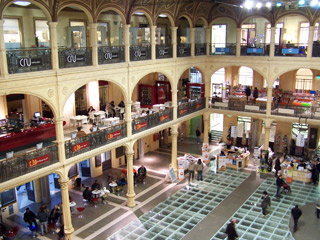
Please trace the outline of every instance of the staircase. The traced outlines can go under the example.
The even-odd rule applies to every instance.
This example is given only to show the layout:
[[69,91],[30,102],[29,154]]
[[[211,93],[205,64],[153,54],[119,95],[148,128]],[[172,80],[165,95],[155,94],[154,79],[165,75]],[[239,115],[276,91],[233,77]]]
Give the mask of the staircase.
[[223,132],[221,131],[211,130],[210,134],[211,132],[210,142],[214,142],[219,143],[222,139]]

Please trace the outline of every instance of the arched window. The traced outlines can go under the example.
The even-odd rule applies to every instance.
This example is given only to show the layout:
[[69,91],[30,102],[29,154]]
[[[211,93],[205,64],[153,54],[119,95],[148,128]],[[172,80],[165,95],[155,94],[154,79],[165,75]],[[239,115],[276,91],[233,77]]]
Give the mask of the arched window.
[[225,81],[225,68],[222,68],[220,69],[213,74],[211,78],[211,83],[219,84],[223,84]]
[[309,69],[299,69],[296,74],[296,84],[295,88],[298,90],[312,90],[312,86],[313,74],[311,70]]
[[239,69],[239,84],[248,86],[252,86],[253,84],[253,70],[251,68],[247,67],[244,67],[244,66]]

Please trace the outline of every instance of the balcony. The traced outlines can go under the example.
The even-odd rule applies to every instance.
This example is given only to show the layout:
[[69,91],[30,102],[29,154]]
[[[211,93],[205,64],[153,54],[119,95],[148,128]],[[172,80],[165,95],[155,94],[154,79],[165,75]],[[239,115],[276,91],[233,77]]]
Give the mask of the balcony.
[[37,71],[50,70],[52,69],[51,62],[51,49],[45,48],[29,48],[27,49],[20,49],[8,50],[6,51],[8,68],[8,72],[11,74],[19,73],[23,73]]
[[260,43],[255,45],[249,46],[241,46],[241,56],[269,56],[270,52],[270,45],[268,44]]
[[89,151],[118,140],[125,138],[127,135],[126,127],[126,123],[124,123],[111,127],[102,129],[96,132],[91,133],[86,136],[69,140],[65,142],[65,144],[66,158],[70,158],[75,156]]
[[206,55],[206,43],[196,43],[195,46],[195,56],[201,56]]
[[173,57],[172,46],[173,45],[156,45],[156,59],[160,59],[171,58]]
[[312,107],[305,107],[293,106],[289,106],[283,107],[285,106],[279,106],[281,107],[273,108],[272,113],[272,115],[288,116],[300,118],[320,119],[320,111],[316,111],[316,108]]
[[147,116],[138,118],[133,120],[132,123],[132,134],[135,134],[160,125],[168,122],[173,120],[173,110],[172,108],[168,108],[168,109],[158,112],[151,114]]
[[183,44],[179,43],[178,45],[177,43],[177,57],[190,57],[191,55],[191,44]]
[[202,99],[192,100],[188,102],[180,103],[179,102],[178,111],[178,118],[185,116],[189,114],[191,114],[197,111],[201,110],[205,108],[205,98],[200,98]]
[[116,46],[108,47],[104,46],[102,47],[98,47],[98,63],[99,65],[103,64],[107,64],[116,63],[125,62],[125,59],[124,46]]
[[149,45],[139,46],[141,45],[138,45],[134,46],[130,46],[130,61],[137,61],[150,60],[151,58],[151,46]]
[[287,43],[289,44],[275,45],[275,56],[285,56],[302,57],[306,57],[307,55],[307,53],[308,45],[303,43]]
[[88,48],[84,47],[85,48],[61,48],[58,50],[59,60],[59,67],[60,69],[67,68],[90,66],[92,65],[92,48]]
[[0,160],[0,183],[23,175],[40,169],[48,166],[58,162],[58,154],[57,145],[56,144],[29,152],[23,155],[13,157],[8,159]]
[[230,55],[235,56],[236,54],[236,43],[228,43],[224,44],[218,43],[214,43],[216,44],[210,44],[210,55]]

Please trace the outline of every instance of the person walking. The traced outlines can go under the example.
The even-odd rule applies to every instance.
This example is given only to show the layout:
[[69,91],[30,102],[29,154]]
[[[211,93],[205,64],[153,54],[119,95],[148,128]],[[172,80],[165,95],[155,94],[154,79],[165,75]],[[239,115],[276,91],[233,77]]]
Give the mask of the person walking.
[[276,182],[277,188],[276,197],[279,198],[280,198],[280,190],[284,182],[280,174],[279,176],[277,176]]
[[204,167],[202,162],[201,159],[198,159],[197,165],[196,165],[195,169],[197,172],[197,179],[198,181],[202,181],[203,180],[203,176],[202,175]]
[[226,229],[226,233],[228,236],[228,240],[234,240],[239,237],[238,236],[238,235],[235,228],[236,219],[232,219],[229,224],[228,224]]
[[264,191],[263,194],[262,199],[263,199],[261,204],[262,212],[263,216],[267,215],[267,211],[266,211],[269,205],[270,207],[271,205],[271,200],[266,191]]
[[49,215],[44,209],[40,209],[40,212],[38,214],[38,218],[40,223],[41,233],[42,237],[44,235],[44,231],[46,234],[48,231],[48,227],[47,227]]
[[198,127],[196,130],[196,132],[197,144],[200,144],[200,139],[201,133]]
[[29,224],[30,230],[32,229],[32,225],[34,222],[35,228],[35,230],[38,231],[38,225],[36,221],[36,215],[28,208],[26,208],[26,212],[24,214],[24,221]]
[[291,214],[293,218],[294,224],[293,228],[293,232],[296,232],[297,230],[298,219],[301,217],[302,213],[302,212],[299,208],[297,204],[295,207],[291,209]]
[[275,177],[279,176],[278,175],[278,171],[281,170],[281,165],[279,157],[278,156],[275,162],[275,168],[274,166],[275,172]]
[[[193,181],[194,177],[194,171],[196,166],[194,161],[192,160],[191,159],[188,169],[189,173],[188,178],[188,184],[191,185],[189,184]],[[191,182],[190,180],[191,178]]]

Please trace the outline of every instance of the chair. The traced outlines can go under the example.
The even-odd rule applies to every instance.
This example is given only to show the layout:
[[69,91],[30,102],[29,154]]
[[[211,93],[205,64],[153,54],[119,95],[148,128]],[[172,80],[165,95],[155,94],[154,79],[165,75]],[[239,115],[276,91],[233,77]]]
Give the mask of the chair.
[[83,205],[86,206],[88,205],[88,200],[83,198]]
[[94,204],[94,208],[97,208],[97,206],[99,199],[98,197],[94,197],[93,199],[92,197],[92,200]]
[[80,214],[79,214],[78,218],[83,218],[84,217],[83,214],[82,214],[85,209],[85,207],[78,207],[76,208],[77,210]]
[[119,193],[116,195],[120,196],[120,192],[122,192],[122,186],[119,185],[115,187],[114,188],[115,193]]
[[19,230],[19,226],[16,226],[12,228],[8,231],[8,236],[11,238],[17,235],[17,234]]

